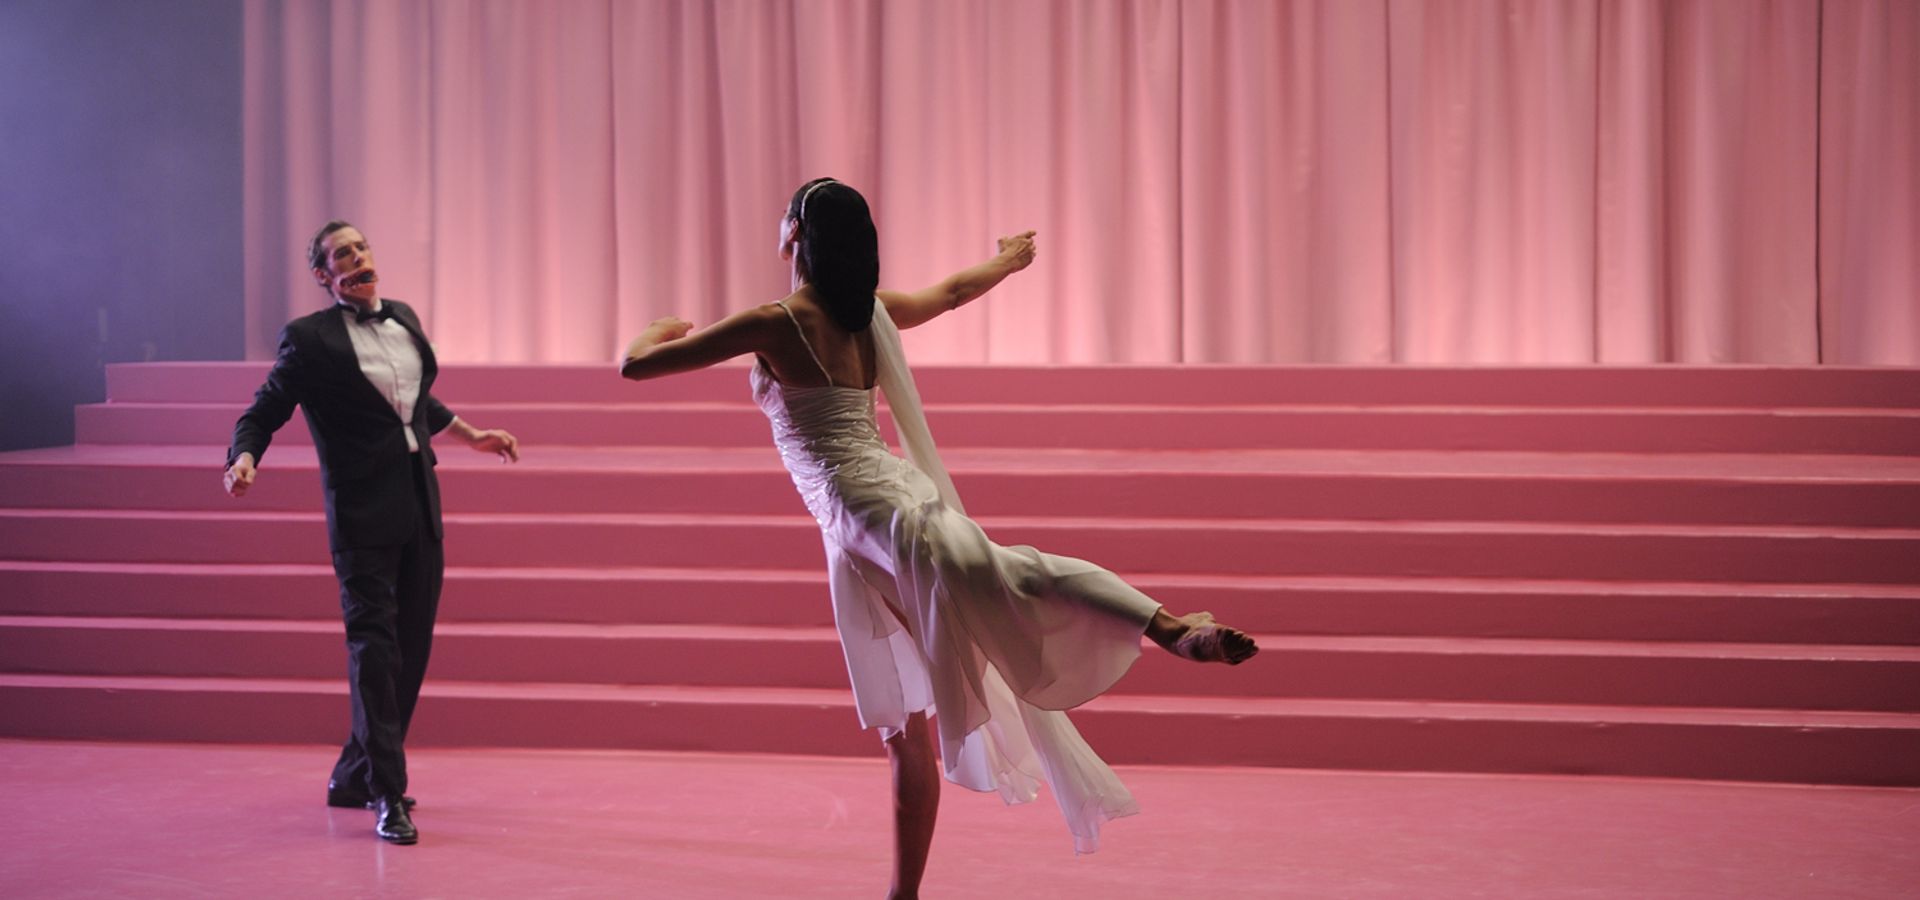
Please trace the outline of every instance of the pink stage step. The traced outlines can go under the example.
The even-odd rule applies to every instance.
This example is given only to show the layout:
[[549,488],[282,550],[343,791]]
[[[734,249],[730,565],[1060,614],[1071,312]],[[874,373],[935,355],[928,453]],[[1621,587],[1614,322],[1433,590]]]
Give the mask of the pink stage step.
[[[1177,609],[1204,609],[1259,633],[1705,642],[1920,645],[1920,586],[1845,584],[1644,583],[1304,576],[1139,575],[1129,579],[1138,587]],[[693,624],[823,627],[832,623],[820,569],[533,568],[457,567],[448,570],[442,622],[541,622],[588,624]],[[288,619],[326,619],[337,612],[333,574],[325,564],[247,564],[0,561],[0,615]]]
[[[1254,403],[1350,406],[1400,405],[1581,407],[1634,406],[1731,407],[1912,407],[1915,373],[1893,368],[1715,366],[1711,367],[1651,366],[1506,367],[1145,365],[1079,366],[946,365],[915,368],[916,381],[926,400],[953,403],[1113,404],[1120,403],[1213,405]],[[746,401],[747,365],[736,363],[650,382],[624,382],[610,364],[603,366],[443,365],[435,393],[449,402],[617,403]],[[269,367],[261,362],[118,363],[107,367],[108,402],[243,403],[251,398]]]
[[[1920,530],[1801,526],[1603,525],[1536,523],[1316,521],[1277,519],[1117,519],[980,517],[988,534],[1002,544],[1044,547],[1053,553],[1101,562],[1124,574],[1330,575],[1689,581],[1735,578],[1750,581],[1837,581],[1888,584],[1920,584]],[[815,524],[807,516],[637,514],[448,514],[445,521],[450,565],[692,566],[730,568],[802,568],[825,564]],[[325,545],[324,521],[319,513],[0,510],[0,541],[15,559],[157,562],[299,563]]]
[[[1242,668],[1184,666],[1151,651],[1115,692],[1074,714],[1092,742],[1112,761],[1619,774],[1876,784],[1920,783],[1920,371],[1749,368],[951,367],[920,373],[931,419],[970,507],[995,539],[1104,562],[1177,609],[1208,609],[1259,634],[1267,652]],[[451,567],[434,665],[414,740],[425,744],[600,747],[875,754],[878,745],[856,727],[826,603],[818,536],[779,467],[739,365],[644,385],[621,382],[608,367],[454,367],[443,369],[439,394],[474,421],[516,429],[528,450],[520,467],[442,445]],[[0,734],[156,740],[337,741],[344,727],[344,656],[318,503],[317,471],[298,416],[269,453],[258,490],[238,503],[218,493],[222,444],[265,367],[255,362],[110,366],[108,402],[79,409],[81,445],[0,455]]]
[[[1920,647],[1667,643],[1260,635],[1267,662],[1238,672],[1183,663],[1152,648],[1115,690],[1144,694],[1860,710],[1920,713]],[[846,688],[846,675],[832,628],[658,625],[490,624],[449,623],[437,630],[433,663],[436,676],[461,681],[758,687]],[[331,621],[216,620],[0,616],[0,653],[17,672],[126,676],[322,678],[341,674],[344,661],[339,625]],[[748,665],[714,665],[718,657],[752,662]]]
[[[1920,528],[1920,458],[1795,456],[1298,451],[1128,451],[1052,453],[958,449],[947,455],[957,483],[975,514],[1024,516],[1207,517],[1233,516],[1314,519],[1841,525]],[[777,514],[801,511],[787,475],[770,448],[718,449],[530,447],[520,465],[507,467],[457,448],[445,453],[439,470],[448,512],[631,512],[633,497],[646,497],[648,511]],[[242,504],[218,490],[223,447],[86,445],[21,454],[15,462],[34,465],[31,478],[0,480],[0,507],[275,511],[320,510],[316,463],[307,447],[276,447],[268,456],[262,479]]]
[[[1072,716],[1090,742],[1115,764],[1239,765],[1526,773],[1600,774],[1854,784],[1920,785],[1920,717],[1912,714],[1263,698],[1110,695],[1077,710]],[[429,679],[410,740],[415,746],[554,746],[873,756],[879,742],[856,728],[850,695],[838,689],[655,687],[436,681]],[[199,741],[324,743],[337,740],[347,706],[340,679],[199,679],[0,674],[0,705],[47,712],[10,721],[10,734],[33,737]]]
[[[1578,408],[1471,406],[1150,405],[1130,402],[1093,405],[1039,404],[952,404],[929,400],[926,412],[942,446],[1182,450],[1203,449],[1418,449],[1601,452],[1737,452],[1759,448],[1788,453],[1896,455],[1920,452],[1920,411],[1849,408]],[[769,432],[765,418],[745,400],[726,402],[589,404],[577,403],[462,403],[456,411],[475,422],[508,430],[528,441],[555,445],[643,443],[687,447],[741,447],[767,444]],[[76,409],[77,440],[83,444],[208,444],[228,437],[244,403],[205,404],[110,402]],[[280,431],[279,444],[311,443],[302,422]],[[891,431],[890,418],[882,413],[882,427]]]

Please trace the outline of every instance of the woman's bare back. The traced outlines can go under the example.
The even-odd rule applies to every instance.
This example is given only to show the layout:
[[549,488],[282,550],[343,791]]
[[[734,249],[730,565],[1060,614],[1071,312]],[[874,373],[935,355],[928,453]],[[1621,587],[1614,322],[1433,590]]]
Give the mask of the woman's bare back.
[[791,314],[791,320],[773,304],[768,307],[769,316],[781,321],[769,327],[776,338],[759,353],[772,373],[781,383],[796,387],[826,387],[829,376],[834,386],[868,389],[874,385],[877,374],[871,331],[849,332],[840,327],[814,299],[811,287],[804,287],[781,302]]

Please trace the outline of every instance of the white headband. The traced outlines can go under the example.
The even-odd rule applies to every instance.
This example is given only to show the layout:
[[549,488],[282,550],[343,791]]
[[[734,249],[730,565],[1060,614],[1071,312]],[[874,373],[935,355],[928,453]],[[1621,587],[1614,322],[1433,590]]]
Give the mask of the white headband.
[[823,179],[810,187],[803,195],[799,207],[799,214],[797,218],[804,221],[806,206],[809,199],[814,192],[828,184],[835,183],[832,179]]

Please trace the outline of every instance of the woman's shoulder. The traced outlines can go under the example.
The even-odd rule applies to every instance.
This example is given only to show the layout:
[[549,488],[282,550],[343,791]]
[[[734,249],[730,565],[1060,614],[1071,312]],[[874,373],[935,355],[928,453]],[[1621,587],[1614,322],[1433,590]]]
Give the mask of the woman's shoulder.
[[780,300],[770,301],[740,310],[735,315],[756,326],[764,326],[774,323],[785,325],[788,320],[788,313],[782,308],[782,304],[792,303],[790,299],[784,298]]
[[758,326],[764,323],[776,320],[784,321],[786,317],[780,308],[779,301],[772,301],[738,309],[728,314],[720,321],[729,324],[743,326]]
[[770,306],[783,306],[791,310],[819,310],[821,306],[819,298],[811,284],[803,284],[782,299],[773,302]]

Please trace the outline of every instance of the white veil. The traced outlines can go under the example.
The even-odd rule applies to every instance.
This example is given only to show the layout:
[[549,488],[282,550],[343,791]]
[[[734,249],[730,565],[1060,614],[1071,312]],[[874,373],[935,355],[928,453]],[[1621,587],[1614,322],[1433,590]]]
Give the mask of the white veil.
[[965,515],[965,510],[939,455],[930,432],[911,372],[907,365],[898,330],[886,310],[883,302],[876,297],[872,325],[878,373],[877,384],[886,398],[899,440],[909,460],[936,484],[941,498],[948,508]]

